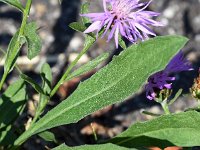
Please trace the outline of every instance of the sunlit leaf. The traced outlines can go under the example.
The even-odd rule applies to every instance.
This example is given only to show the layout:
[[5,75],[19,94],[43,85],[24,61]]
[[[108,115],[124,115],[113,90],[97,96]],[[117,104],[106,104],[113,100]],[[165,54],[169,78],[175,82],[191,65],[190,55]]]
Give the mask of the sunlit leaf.
[[79,85],[76,91],[70,95],[67,99],[63,101],[57,106],[50,111],[30,128],[30,130],[24,133],[16,142],[16,143],[31,136],[35,134],[46,130],[54,127],[66,124],[74,123],[78,121],[84,117],[92,113],[109,105],[119,102],[123,101],[124,99],[138,91],[138,90],[146,80],[150,74],[156,71],[163,69],[169,60],[184,46],[188,39],[180,36],[165,36],[163,37],[157,37],[141,43],[137,45],[133,45],[125,50],[118,56],[114,57],[111,63],[106,66],[99,71],[89,79]]

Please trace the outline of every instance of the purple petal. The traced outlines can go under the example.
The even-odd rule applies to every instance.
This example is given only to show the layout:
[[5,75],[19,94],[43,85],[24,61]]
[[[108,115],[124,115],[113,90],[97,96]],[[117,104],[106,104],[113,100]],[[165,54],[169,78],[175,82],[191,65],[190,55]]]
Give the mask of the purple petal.
[[101,25],[101,21],[97,21],[93,23],[84,31],[84,33],[88,33],[92,32],[96,30],[98,30],[102,28]]
[[118,23],[116,28],[115,35],[115,40],[116,48],[118,48],[118,38],[119,30],[119,26]]
[[[105,27],[105,30],[102,36],[103,37],[104,37],[110,28],[110,32],[108,36],[108,40],[106,41],[110,41],[114,36],[115,43],[117,48],[118,41],[117,39],[119,34],[133,43],[140,39],[142,41],[149,38],[148,35],[151,35],[156,36],[152,29],[149,28],[149,24],[151,26],[162,26],[164,25],[159,22],[155,21],[150,17],[158,16],[160,14],[152,11],[147,11],[145,10],[150,4],[152,0],[148,2],[140,2],[140,0],[103,0],[103,4],[104,12],[98,13],[94,13],[84,14],[80,15],[86,17],[91,18],[92,24],[88,29],[86,29],[85,33],[93,32],[93,31],[97,30],[97,33],[103,27]],[[107,5],[111,7],[108,9]]]
[[114,17],[110,18],[107,20],[108,23],[106,28],[102,36],[103,37],[104,37],[108,30],[110,28],[113,21]]
[[80,14],[80,16],[91,18],[95,18],[104,16],[106,14],[104,13],[91,13],[87,14]]
[[148,82],[146,86],[145,85],[146,93],[146,97],[149,99],[154,99],[156,98],[152,96],[152,92],[153,93],[155,89],[158,90],[167,89],[171,89],[172,87],[172,81],[176,80],[175,79],[175,77],[171,77],[170,74],[173,73],[181,71],[188,71],[192,69],[192,67],[188,60],[186,59],[185,59],[183,54],[181,50],[180,52],[175,55],[166,67],[165,69],[156,73],[155,73],[148,78]]
[[143,11],[139,13],[141,14],[151,16],[159,16],[161,14],[156,12],[150,11]]
[[145,5],[147,6],[145,6],[141,9],[136,12],[141,12],[142,11],[148,7],[152,1],[153,0],[151,0]]
[[154,34],[152,30],[145,25],[139,24],[140,23],[135,23],[135,25],[137,28],[143,32],[144,32],[151,35],[156,36],[156,35],[155,32]]
[[164,87],[168,88],[166,89],[171,89],[172,87],[172,83],[168,84],[165,84]]
[[112,28],[112,29],[108,37],[107,43],[108,42],[109,42],[113,36],[115,31],[117,27],[116,23]]
[[166,67],[165,70],[167,73],[174,73],[178,72],[185,71],[193,70],[192,66],[188,60],[184,58],[183,52],[180,50],[172,59]]

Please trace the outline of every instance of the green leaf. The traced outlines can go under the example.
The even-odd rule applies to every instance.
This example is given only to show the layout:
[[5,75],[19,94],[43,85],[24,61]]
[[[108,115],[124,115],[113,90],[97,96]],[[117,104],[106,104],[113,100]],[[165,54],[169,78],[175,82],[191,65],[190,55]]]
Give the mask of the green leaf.
[[86,29],[86,27],[80,23],[78,22],[73,22],[69,24],[69,27],[75,30],[76,31],[80,32],[84,32]]
[[78,69],[71,73],[67,79],[65,80],[67,81],[73,78],[81,75],[88,72],[89,71],[90,71],[96,68],[101,62],[105,60],[109,57],[109,53],[103,53],[103,54],[91,61],[82,66]]
[[19,10],[23,12],[24,8],[22,4],[21,4],[19,0],[0,0],[0,1],[8,4],[19,9]]
[[[73,22],[69,24],[69,27],[75,30],[76,31],[81,32],[81,33],[85,31],[87,28],[86,26],[81,24],[82,23],[77,22]],[[90,33],[86,34],[94,38],[95,40],[96,38],[96,36],[92,33]]]
[[12,38],[9,44],[7,51],[5,63],[4,68],[5,74],[9,73],[14,68],[17,57],[20,49],[24,43],[24,37],[20,37],[19,39],[21,40],[18,41],[19,32],[18,30]]
[[44,93],[45,94],[40,93],[40,98],[39,102],[36,112],[35,116],[36,115],[40,114],[39,115],[43,112],[43,110],[48,102],[50,98],[49,97],[51,91],[52,75],[51,69],[49,65],[50,64],[44,63],[41,69],[41,73],[40,74],[43,81],[42,86]]
[[51,91],[52,76],[51,68],[50,68],[49,64],[45,63],[44,63],[41,69],[41,73],[40,74],[43,81],[43,87],[42,85],[44,93],[47,95],[49,95]]
[[43,90],[40,86],[41,85],[39,85],[31,78],[24,74],[21,74],[20,77],[25,81],[31,85],[38,93],[41,93],[45,95],[44,91]]
[[18,80],[18,81],[9,86],[7,90],[3,93],[0,99],[0,129],[1,129],[7,126],[13,122],[19,115],[19,114],[22,110],[26,101],[27,96],[26,93],[26,87],[23,80]]
[[137,45],[133,45],[125,50],[118,56],[114,57],[111,63],[102,69],[94,75],[89,79],[79,85],[77,89],[73,94],[50,111],[30,128],[30,130],[24,133],[16,142],[22,141],[28,137],[35,134],[54,127],[66,124],[75,123],[84,117],[106,106],[122,101],[129,96],[133,94],[138,90],[148,77],[152,73],[156,71],[164,68],[167,63],[177,51],[183,47],[188,40],[186,38],[179,36],[166,36],[162,37],[157,37],[141,43]]
[[0,139],[0,143],[1,147],[2,145],[6,146],[7,145],[12,144],[17,137],[15,135],[13,131],[12,125],[13,123],[16,119],[22,112],[24,109],[27,98],[26,89],[26,87],[23,80],[18,80],[18,81],[10,85],[7,89],[2,95],[0,99]]
[[50,142],[54,142],[57,143],[57,139],[56,141],[54,134],[52,132],[46,131],[44,132],[43,132],[39,134],[38,135],[46,141]]
[[0,64],[1,62],[5,56],[6,54],[6,52],[2,49],[0,47]]
[[199,146],[200,144],[200,113],[195,111],[187,111],[189,112],[178,113],[180,114],[166,115],[162,116],[152,120],[141,123],[137,123],[133,125],[128,129],[124,132],[108,142],[110,143],[110,142],[118,145],[130,148],[141,147],[157,146],[161,148],[169,147],[170,146],[177,146],[186,147]]
[[12,130],[12,125],[10,125],[2,129],[0,129],[0,146],[7,146],[14,143],[14,142],[17,138],[17,136],[15,134],[13,128]]
[[[68,147],[67,145],[63,144],[57,147],[52,149],[53,150],[137,150],[135,149],[131,149],[123,147],[118,146],[113,144],[108,143],[108,144],[91,145],[86,145],[74,147]],[[143,150],[145,150],[144,148]]]
[[[85,14],[89,13],[89,9],[90,3],[88,2],[84,2],[86,3],[82,4],[81,9],[81,14]],[[87,17],[81,17],[83,25],[87,25],[85,24],[90,23],[90,19]]]
[[42,45],[41,40],[37,33],[37,24],[34,22],[30,22],[32,23],[27,24],[25,28],[24,34],[28,45],[28,58],[31,59],[38,55],[41,49]]

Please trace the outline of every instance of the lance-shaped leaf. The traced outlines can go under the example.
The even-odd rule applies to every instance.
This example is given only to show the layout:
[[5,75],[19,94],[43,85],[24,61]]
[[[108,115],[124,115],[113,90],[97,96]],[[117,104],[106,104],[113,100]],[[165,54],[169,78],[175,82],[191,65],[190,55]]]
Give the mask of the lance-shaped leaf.
[[[68,147],[67,145],[63,144],[57,147],[52,149],[53,150],[137,150],[135,149],[131,149],[123,147],[118,146],[113,144],[109,144],[109,143],[107,144],[91,145],[86,145],[74,147]],[[143,150],[145,150],[144,148]]]
[[23,112],[27,98],[26,90],[25,92],[26,87],[23,80],[18,80],[18,81],[10,85],[7,89],[2,95],[0,99],[0,145],[2,146],[6,146],[10,144],[13,144],[17,137],[14,132],[14,128],[12,127],[13,123],[19,115]]
[[163,37],[157,37],[141,43],[137,45],[133,45],[125,50],[118,56],[114,57],[110,64],[103,68],[89,79],[79,85],[77,89],[73,94],[50,111],[30,128],[30,130],[24,133],[16,142],[17,143],[22,142],[32,135],[43,131],[47,129],[66,124],[74,123],[78,121],[84,117],[106,106],[122,101],[129,96],[135,93],[142,85],[148,77],[148,76],[154,72],[164,68],[167,63],[178,50],[182,48],[187,41],[187,39],[183,37],[179,36],[167,36]]
[[[84,32],[87,28],[88,26],[86,25],[90,24],[90,20],[86,17],[81,17],[82,23],[78,22],[73,22],[69,24],[69,27],[75,30],[76,31],[80,32]],[[89,4],[90,3],[86,2],[82,5],[81,10],[81,14],[85,14],[89,12],[88,10]],[[95,39],[96,39],[96,38],[95,34],[92,33],[88,33],[88,35],[89,35]]]
[[40,132],[39,136],[46,141],[50,142],[54,142],[57,143],[57,141],[54,134],[52,132],[46,131],[41,133]]
[[137,123],[133,125],[128,129],[124,132],[108,142],[110,143],[117,144],[117,145],[129,148],[141,147],[157,146],[161,148],[165,148],[171,146],[191,147],[200,145],[200,113],[195,111],[187,111],[189,112],[178,113],[180,114],[166,115],[162,116],[152,120],[140,123]]
[[28,76],[24,74],[21,74],[20,76],[23,80],[27,82],[39,93],[41,93],[45,95],[44,91],[43,90],[40,86],[40,85],[36,83],[33,79]]
[[17,138],[17,136],[16,136],[12,127],[12,125],[10,125],[4,128],[0,129],[0,145],[3,146],[7,146],[13,144],[14,142]]
[[28,46],[28,58],[31,59],[38,55],[41,49],[42,45],[41,40],[37,33],[37,28],[38,30],[36,23],[34,22],[30,22],[32,23],[27,24],[25,28],[24,35],[26,39]]
[[13,144],[17,137],[14,133],[15,129],[14,131],[15,128],[12,127],[13,123],[22,112],[23,112],[25,105],[27,99],[26,88],[25,84],[23,80],[19,80],[9,86],[5,92],[1,95],[0,102],[0,136],[0,144],[1,146],[5,146],[11,144]]
[[[81,33],[85,31],[87,28],[86,26],[78,22],[73,22],[69,24],[69,27],[75,30],[76,31],[81,32]],[[94,38],[95,40],[96,38],[96,37],[94,33],[89,33],[86,35],[88,35]]]
[[8,74],[14,67],[17,59],[17,57],[19,53],[20,48],[21,48],[25,41],[25,37],[23,36],[19,37],[19,32],[18,30],[12,38],[7,49],[6,58],[4,68],[4,74]]
[[24,8],[22,4],[21,4],[19,0],[0,0],[0,1],[8,4],[19,9],[19,10],[23,12]]
[[36,115],[40,114],[39,115],[43,112],[43,111],[50,98],[49,97],[51,90],[52,78],[52,74],[51,69],[49,65],[50,64],[45,63],[44,65],[43,63],[40,74],[43,82],[42,84],[42,88],[44,92],[44,94],[42,93],[40,93],[40,97],[36,112]]
[[24,107],[24,105],[26,101],[27,96],[26,93],[25,84],[23,80],[18,80],[18,81],[9,86],[7,90],[3,93],[0,99],[0,129],[1,129],[11,124],[18,116]]
[[43,81],[43,83],[42,87],[45,94],[45,95],[49,95],[51,91],[52,78],[52,74],[51,69],[49,65],[50,64],[44,63],[42,66],[40,76],[41,74],[41,77]]

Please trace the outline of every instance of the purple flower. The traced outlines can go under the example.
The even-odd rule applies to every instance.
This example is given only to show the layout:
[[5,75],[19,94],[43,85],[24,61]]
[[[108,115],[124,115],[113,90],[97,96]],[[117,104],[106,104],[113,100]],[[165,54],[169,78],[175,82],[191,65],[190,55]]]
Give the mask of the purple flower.
[[98,32],[105,26],[105,30],[102,36],[103,38],[108,31],[110,28],[110,33],[109,33],[107,42],[108,42],[114,37],[116,45],[117,48],[118,46],[118,35],[120,34],[131,42],[133,43],[137,41],[139,39],[143,41],[143,40],[148,39],[148,35],[156,36],[156,35],[149,27],[149,25],[154,26],[162,26],[164,25],[159,22],[155,21],[151,18],[160,14],[152,11],[145,11],[145,10],[151,2],[152,1],[139,3],[139,0],[103,0],[103,2],[104,12],[98,13],[81,14],[83,15],[81,16],[87,17],[91,19],[92,23],[84,32],[84,33],[88,33],[92,32],[96,30],[97,31],[97,35],[98,37]]
[[181,51],[177,54],[176,54],[165,68],[165,69],[156,73],[155,73],[148,78],[148,82],[145,87],[146,91],[146,97],[150,100],[151,100],[155,99],[157,95],[156,93],[164,89],[171,89],[172,81],[176,80],[175,79],[175,77],[173,77],[172,78],[171,73],[177,73],[177,72],[193,70],[193,69],[190,63],[187,59],[185,59],[182,51]]
[[165,72],[169,73],[178,72],[190,70],[194,70],[193,69],[190,62],[186,59],[184,57],[182,50],[180,50],[178,54],[175,55],[167,66],[166,65]]

